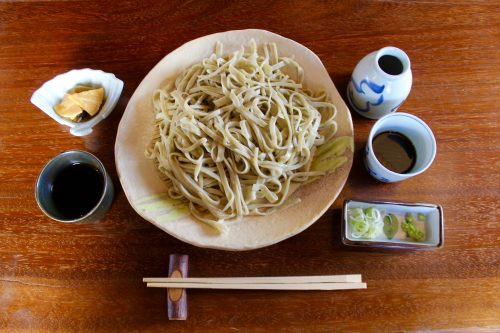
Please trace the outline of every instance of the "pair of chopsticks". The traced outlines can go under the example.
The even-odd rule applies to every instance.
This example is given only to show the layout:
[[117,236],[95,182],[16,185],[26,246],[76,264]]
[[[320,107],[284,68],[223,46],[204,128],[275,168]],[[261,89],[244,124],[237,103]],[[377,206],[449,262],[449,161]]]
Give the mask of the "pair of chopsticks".
[[334,275],[312,276],[296,276],[274,277],[238,277],[216,278],[143,278],[143,282],[147,282],[147,287],[161,288],[206,289],[241,289],[264,290],[335,290],[358,289],[364,289],[367,287],[366,283],[362,282],[360,274],[353,274],[349,275]]

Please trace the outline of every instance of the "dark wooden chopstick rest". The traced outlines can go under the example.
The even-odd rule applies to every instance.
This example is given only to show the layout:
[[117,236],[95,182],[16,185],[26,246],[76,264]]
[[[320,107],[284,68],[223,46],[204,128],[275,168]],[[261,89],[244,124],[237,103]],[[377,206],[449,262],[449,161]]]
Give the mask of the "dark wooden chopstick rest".
[[[169,320],[187,320],[187,298],[186,289],[180,288],[167,288],[167,294],[168,314]],[[188,277],[188,255],[183,255],[171,254],[169,258],[169,277],[174,278],[183,278]]]

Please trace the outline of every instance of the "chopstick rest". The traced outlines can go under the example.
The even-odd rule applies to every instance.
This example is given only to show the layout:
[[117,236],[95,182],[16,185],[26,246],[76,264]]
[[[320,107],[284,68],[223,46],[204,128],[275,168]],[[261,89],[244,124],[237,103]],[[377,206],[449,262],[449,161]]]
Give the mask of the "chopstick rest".
[[[169,320],[187,320],[187,300],[186,289],[181,287],[169,287],[167,290],[167,307]],[[169,278],[179,279],[186,278],[188,274],[188,255],[183,255],[171,254],[169,257]]]

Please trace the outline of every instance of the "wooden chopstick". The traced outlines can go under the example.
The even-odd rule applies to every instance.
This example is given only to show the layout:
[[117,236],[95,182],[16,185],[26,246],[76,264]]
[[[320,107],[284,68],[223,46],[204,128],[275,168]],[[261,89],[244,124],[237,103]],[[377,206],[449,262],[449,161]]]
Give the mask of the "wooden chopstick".
[[362,282],[360,274],[352,274],[348,275],[334,275],[312,276],[286,276],[278,277],[280,276],[268,277],[235,277],[201,278],[155,278],[153,277],[149,278],[143,278],[143,282],[152,283],[188,283],[211,284],[289,284],[321,283],[358,283]]
[[263,290],[335,290],[358,289],[366,289],[367,287],[366,283],[352,282],[344,283],[346,282],[322,283],[257,283],[253,284],[249,283],[191,283],[185,282],[181,283],[173,282],[149,282],[146,287],[163,288],[180,288],[203,289],[240,289]]

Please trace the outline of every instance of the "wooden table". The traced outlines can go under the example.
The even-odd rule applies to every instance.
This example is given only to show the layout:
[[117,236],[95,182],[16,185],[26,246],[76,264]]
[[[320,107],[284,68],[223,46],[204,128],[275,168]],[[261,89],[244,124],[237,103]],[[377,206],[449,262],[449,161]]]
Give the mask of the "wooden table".
[[[23,331],[180,331],[220,332],[407,331],[440,329],[472,332],[500,330],[500,231],[498,218],[500,154],[500,3],[496,1],[392,1],[316,2],[312,1],[188,2],[106,2],[90,1],[36,2],[0,3],[0,330],[4,332]],[[345,188],[330,210],[311,227],[294,237],[264,249],[235,253],[197,248],[177,240],[140,218],[131,208],[120,186],[115,169],[113,149],[118,125],[128,101],[141,80],[160,59],[185,42],[210,33],[251,27],[266,29],[296,40],[314,51],[322,59],[343,98],[352,69],[365,54],[391,44],[406,50],[412,62],[414,81],[411,93],[401,109],[424,119],[434,131],[439,149],[433,165],[424,174],[397,184],[381,184],[372,179],[365,170],[360,156],[373,121],[353,115],[356,149],[354,165]],[[442,204],[445,217],[445,247],[439,250],[408,252],[344,248],[340,243],[341,205],[345,198],[376,199]],[[34,184],[41,167],[54,155],[68,149],[84,149],[97,155],[109,170],[116,186],[116,199],[106,218],[97,224],[71,225],[53,222],[38,209],[34,196]],[[165,290],[147,289],[141,281],[143,276],[166,276],[170,252],[190,255],[190,276],[252,276],[362,273],[369,286],[366,290],[327,292],[217,291],[189,290],[189,319],[183,322],[168,322]],[[30,96],[43,82],[72,68],[96,68],[116,74],[126,85],[116,110],[87,137],[75,137],[29,102]]]

